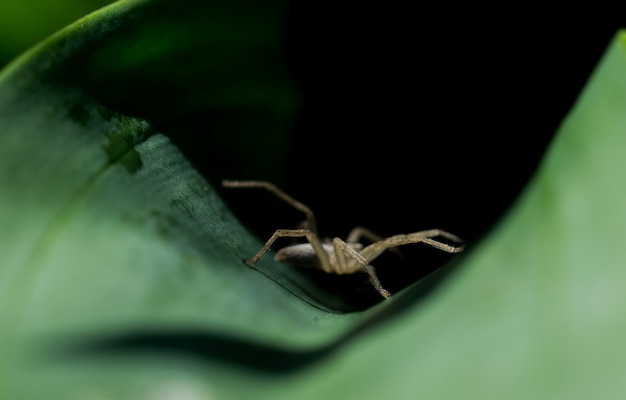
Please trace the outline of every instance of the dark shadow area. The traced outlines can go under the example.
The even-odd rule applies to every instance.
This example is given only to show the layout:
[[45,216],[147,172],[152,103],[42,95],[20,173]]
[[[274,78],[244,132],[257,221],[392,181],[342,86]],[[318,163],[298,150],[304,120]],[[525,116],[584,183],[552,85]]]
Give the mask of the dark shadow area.
[[193,330],[170,333],[160,330],[156,331],[133,332],[110,337],[87,340],[79,344],[73,344],[53,353],[54,358],[90,358],[97,357],[112,358],[127,355],[141,354],[154,357],[173,355],[182,356],[203,361],[234,365],[242,368],[271,373],[286,373],[298,370],[329,354],[336,345],[321,348],[307,351],[292,351],[282,348],[269,346],[247,340],[238,339],[208,332]]
[[496,18],[490,13],[481,14],[474,6],[455,6],[452,13],[448,5],[430,3],[413,11],[413,5],[344,2],[341,10],[328,9],[310,2],[293,3],[289,40],[292,65],[303,90],[303,106],[296,122],[285,189],[318,211],[321,230],[337,235],[356,225],[365,225],[385,236],[432,228],[443,228],[470,240],[478,239],[509,207],[535,171],[549,143],[617,29],[626,25],[626,19],[576,8],[568,19],[531,7],[505,11]]
[[[289,8],[286,40],[290,65],[302,93],[302,105],[293,124],[293,141],[287,150],[284,174],[274,177],[284,190],[313,209],[316,214],[321,235],[345,237],[354,226],[366,226],[384,237],[438,227],[456,234],[472,243],[481,239],[515,201],[533,175],[560,124],[566,116],[616,31],[626,25],[626,17],[597,6],[570,8],[568,17],[532,7],[505,6],[496,17],[471,6],[425,5],[375,4],[347,1],[335,6],[318,2],[291,2]],[[277,201],[256,193],[244,195],[225,193],[225,199],[240,219],[264,241],[278,228],[293,228],[303,217]],[[446,264],[450,257],[418,246],[405,246],[407,265],[387,256],[375,261],[382,283],[395,292]],[[317,271],[303,272],[359,311],[380,301],[376,293],[359,283],[359,278],[332,277]],[[259,178],[253,174],[229,179]]]
[[374,314],[364,314],[362,320],[350,331],[336,340],[316,348],[302,349],[273,346],[251,340],[198,329],[179,329],[175,332],[168,332],[163,329],[138,331],[107,335],[102,337],[74,338],[70,344],[55,345],[47,354],[54,359],[116,358],[131,355],[142,355],[147,357],[180,356],[207,362],[230,365],[267,374],[289,374],[304,369],[329,356],[362,333],[401,314],[410,308],[414,311],[415,303],[424,297],[430,295],[448,275],[454,271],[454,265],[439,270],[381,308]]

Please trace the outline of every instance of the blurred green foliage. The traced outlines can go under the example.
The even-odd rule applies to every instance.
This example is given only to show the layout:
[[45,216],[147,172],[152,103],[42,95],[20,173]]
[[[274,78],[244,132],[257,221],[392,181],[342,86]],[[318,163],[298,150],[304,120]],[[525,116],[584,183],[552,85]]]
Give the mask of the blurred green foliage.
[[110,0],[30,0],[24,1],[0,0],[0,69],[21,53],[47,37],[51,34],[83,16],[114,1]]

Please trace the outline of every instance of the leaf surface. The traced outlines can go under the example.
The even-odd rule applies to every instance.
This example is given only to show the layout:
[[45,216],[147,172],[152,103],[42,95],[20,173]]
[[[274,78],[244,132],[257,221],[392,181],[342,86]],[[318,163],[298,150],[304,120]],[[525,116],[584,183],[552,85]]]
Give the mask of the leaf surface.
[[[454,274],[444,277],[448,267],[369,310],[349,313],[333,312],[332,299],[290,268],[266,258],[253,270],[242,265],[241,259],[255,253],[262,244],[241,225],[222,200],[218,191],[179,150],[191,143],[202,143],[216,177],[259,169],[264,173],[278,175],[292,117],[298,106],[298,90],[285,64],[281,26],[284,3],[215,5],[158,0],[118,2],[76,23],[17,60],[0,74],[0,323],[3,339],[0,343],[0,398],[108,398],[279,399],[360,398],[497,399],[623,397],[624,350],[621,345],[626,325],[621,308],[626,296],[621,242],[626,224],[624,177],[626,82],[626,33],[618,33],[581,97],[564,122],[538,172],[516,204],[489,235],[458,260]],[[242,166],[225,163],[235,152],[247,161]]]

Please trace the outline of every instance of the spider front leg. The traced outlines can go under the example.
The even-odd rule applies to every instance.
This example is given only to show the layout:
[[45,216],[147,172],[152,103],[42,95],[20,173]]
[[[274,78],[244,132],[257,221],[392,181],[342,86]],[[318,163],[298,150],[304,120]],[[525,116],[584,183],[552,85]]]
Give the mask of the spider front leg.
[[312,211],[309,207],[288,195],[273,184],[266,181],[237,181],[223,180],[222,185],[227,188],[260,188],[268,191],[294,208],[302,212],[306,215],[306,227],[315,234],[317,234],[316,220]]

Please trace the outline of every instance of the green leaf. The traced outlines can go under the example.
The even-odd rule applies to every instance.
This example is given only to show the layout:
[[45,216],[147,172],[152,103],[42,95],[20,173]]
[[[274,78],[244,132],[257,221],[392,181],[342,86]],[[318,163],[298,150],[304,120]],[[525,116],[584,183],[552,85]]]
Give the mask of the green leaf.
[[[69,360],[80,349],[118,338],[173,336],[172,346],[188,337],[215,344],[240,358],[245,339],[271,346],[325,344],[351,325],[320,309],[321,304],[297,300],[292,291],[304,298],[307,282],[285,291],[280,285],[301,281],[289,268],[277,269],[272,279],[242,265],[241,259],[261,244],[239,225],[209,184],[180,153],[168,137],[186,141],[192,121],[207,118],[199,135],[213,135],[207,153],[219,161],[247,151],[257,172],[270,169],[257,166],[259,153],[241,149],[240,140],[248,136],[253,144],[260,136],[274,143],[263,152],[264,156],[279,151],[296,103],[296,92],[281,60],[280,3],[243,12],[233,6],[180,7],[180,2],[120,2],[73,25],[12,64],[0,77],[1,165],[2,206],[1,210],[0,311],[3,340],[0,346],[0,388],[10,398],[64,397],[102,387],[130,394],[136,378],[121,369],[86,372],[84,359]],[[264,311],[279,308],[281,313],[267,316]],[[116,384],[100,383],[114,378]]]
[[[454,274],[445,276],[446,268],[365,312],[337,313],[340,304],[291,268],[266,258],[254,269],[243,266],[241,259],[255,253],[262,243],[238,223],[211,182],[222,176],[281,176],[290,124],[298,107],[298,90],[285,63],[281,20],[286,5],[281,2],[204,4],[156,0],[118,2],[72,25],[14,62],[0,74],[0,257],[0,397],[16,399],[153,398],[231,399],[412,398],[445,399],[622,398],[626,393],[622,378],[626,365],[621,343],[626,324],[620,308],[626,295],[621,242],[626,221],[622,183],[626,93],[626,32],[618,34],[574,109],[566,119],[539,170],[521,198],[490,234],[457,261]],[[207,181],[178,149],[190,144],[205,143]],[[235,155],[246,163],[227,163]],[[439,290],[422,295],[435,284]]]

